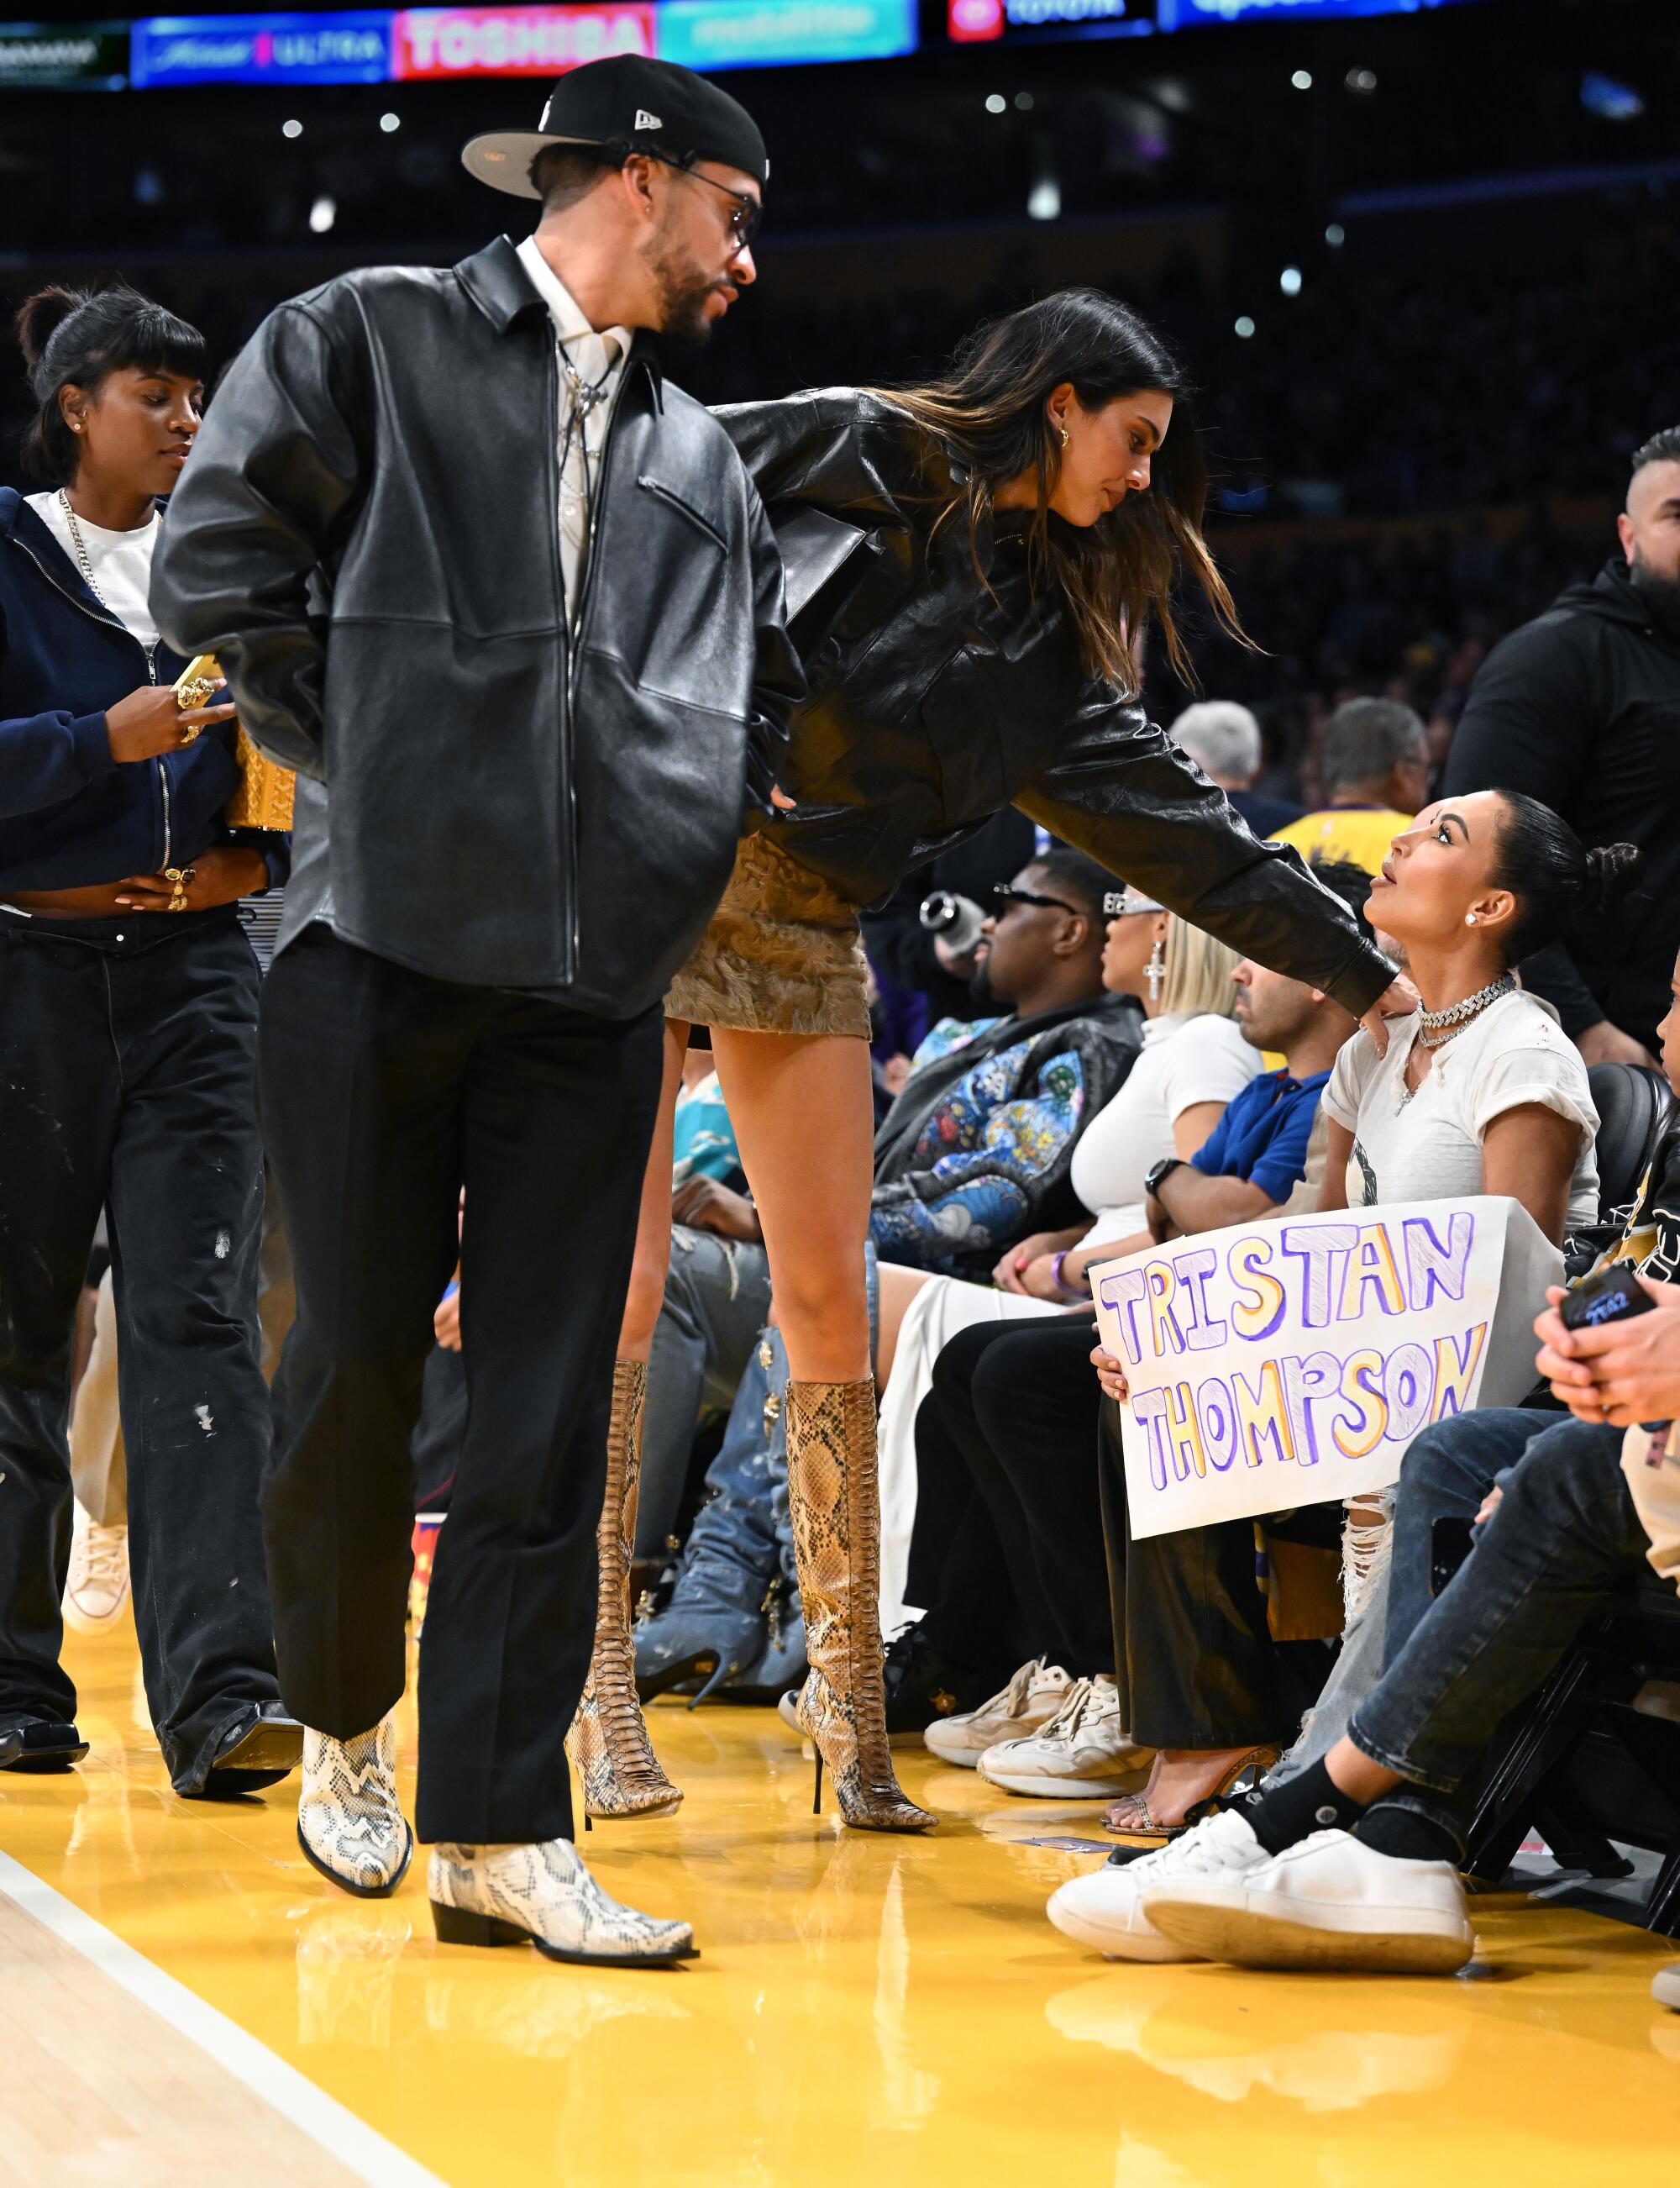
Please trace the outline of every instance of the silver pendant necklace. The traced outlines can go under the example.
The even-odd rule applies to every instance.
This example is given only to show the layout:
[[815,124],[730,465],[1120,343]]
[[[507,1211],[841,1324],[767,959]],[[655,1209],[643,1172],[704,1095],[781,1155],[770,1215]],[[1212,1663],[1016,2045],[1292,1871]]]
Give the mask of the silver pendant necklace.
[[[88,590],[108,615],[114,613],[95,582],[89,555],[76,514],[64,487],[59,487],[57,497],[65,517],[79,572]],[[156,680],[155,647],[142,647],[146,654],[149,682],[155,684]]]

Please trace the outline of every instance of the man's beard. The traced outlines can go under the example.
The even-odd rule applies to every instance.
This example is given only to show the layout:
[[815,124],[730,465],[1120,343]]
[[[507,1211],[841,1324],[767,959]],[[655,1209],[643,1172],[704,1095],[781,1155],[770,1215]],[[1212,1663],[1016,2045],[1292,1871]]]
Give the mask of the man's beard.
[[1667,575],[1655,571],[1636,552],[1631,572],[1632,584],[1652,617],[1669,636],[1680,639],[1680,575]]
[[989,976],[989,956],[982,959],[970,976],[967,984],[968,1000],[982,1012],[996,1012],[1004,1010],[1006,1007],[1001,1004],[991,986]]
[[696,350],[708,342],[713,326],[706,312],[706,306],[718,284],[696,272],[692,264],[681,260],[670,248],[650,247],[649,266],[657,287],[661,314],[659,330],[662,339],[679,350]]

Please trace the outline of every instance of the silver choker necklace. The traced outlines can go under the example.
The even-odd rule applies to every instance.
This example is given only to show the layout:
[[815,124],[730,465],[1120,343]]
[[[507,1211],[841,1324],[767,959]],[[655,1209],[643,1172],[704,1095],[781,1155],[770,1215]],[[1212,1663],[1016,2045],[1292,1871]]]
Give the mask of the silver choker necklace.
[[1419,1011],[1419,1039],[1424,1048],[1437,1049],[1484,1010],[1516,989],[1514,976],[1507,970],[1491,984],[1446,1009],[1438,1012]]

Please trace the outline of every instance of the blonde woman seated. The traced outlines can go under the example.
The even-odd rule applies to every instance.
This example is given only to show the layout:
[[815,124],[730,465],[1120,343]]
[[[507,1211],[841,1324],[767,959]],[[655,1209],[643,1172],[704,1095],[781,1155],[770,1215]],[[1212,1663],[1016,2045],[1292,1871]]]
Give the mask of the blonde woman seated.
[[884,1392],[880,1434],[882,1514],[882,1616],[889,1625],[903,1614],[910,1537],[916,1502],[915,1421],[939,1353],[951,1335],[976,1322],[1046,1316],[1090,1305],[1083,1272],[1089,1265],[1147,1243],[1143,1204],[1145,1176],[1155,1163],[1173,1154],[1187,1159],[1209,1137],[1228,1103],[1262,1068],[1260,1057],[1243,1039],[1233,1019],[1235,953],[1133,889],[1111,896],[1102,981],[1107,991],[1137,995],[1147,1018],[1142,1051],[1122,1087],[1086,1126],[1074,1154],[1070,1183],[1094,1220],[1057,1232],[1040,1233],[1008,1249],[994,1274],[996,1289],[887,1262],[880,1265],[880,1328],[877,1373]]

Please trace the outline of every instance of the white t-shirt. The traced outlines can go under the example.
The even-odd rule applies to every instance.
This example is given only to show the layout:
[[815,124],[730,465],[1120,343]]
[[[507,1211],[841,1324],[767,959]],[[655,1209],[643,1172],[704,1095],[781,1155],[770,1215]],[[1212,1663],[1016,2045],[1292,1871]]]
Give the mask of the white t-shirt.
[[1419,1029],[1419,1020],[1393,1021],[1387,1054],[1379,1059],[1363,1029],[1342,1047],[1322,1097],[1322,1107],[1332,1119],[1355,1134],[1345,1189],[1349,1205],[1472,1196],[1482,1191],[1482,1143],[1488,1125],[1503,1112],[1524,1105],[1544,1106],[1576,1124],[1581,1134],[1566,1220],[1570,1229],[1597,1221],[1598,1197],[1594,1142],[1598,1125],[1583,1060],[1548,1003],[1519,990],[1493,1003],[1438,1051],[1416,1092],[1407,1098],[1403,1075]]
[[[78,516],[76,522],[92,572],[94,592],[109,609],[149,651],[157,644],[159,634],[149,606],[149,588],[152,561],[161,529],[161,517],[155,512],[149,522],[132,531],[112,531]],[[70,561],[80,572],[81,566],[59,494],[55,491],[29,495],[27,504],[47,525]]]
[[1170,1014],[1146,1022],[1142,1053],[1119,1090],[1091,1122],[1076,1144],[1069,1176],[1074,1191],[1097,1219],[1083,1243],[1094,1244],[1133,1234],[1144,1227],[1143,1181],[1154,1163],[1175,1153],[1172,1127],[1182,1112],[1204,1102],[1227,1104],[1263,1069],[1261,1056],[1245,1041],[1233,1020],[1218,1016]]

